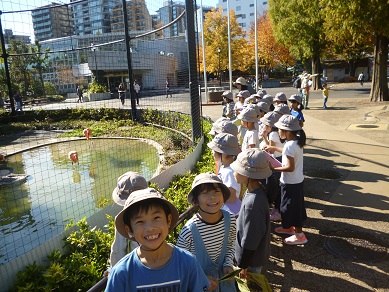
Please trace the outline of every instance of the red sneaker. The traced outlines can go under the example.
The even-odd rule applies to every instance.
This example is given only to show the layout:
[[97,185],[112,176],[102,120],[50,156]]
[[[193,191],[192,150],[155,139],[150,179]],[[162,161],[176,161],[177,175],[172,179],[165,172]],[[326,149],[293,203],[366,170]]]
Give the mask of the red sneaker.
[[294,235],[295,233],[294,229],[295,228],[291,227],[287,229],[285,229],[281,227],[277,227],[276,229],[275,227],[275,232],[279,234],[283,234]]
[[284,238],[284,243],[290,245],[298,245],[307,243],[308,241],[304,233],[303,232],[302,236],[298,236],[295,234],[285,239]]

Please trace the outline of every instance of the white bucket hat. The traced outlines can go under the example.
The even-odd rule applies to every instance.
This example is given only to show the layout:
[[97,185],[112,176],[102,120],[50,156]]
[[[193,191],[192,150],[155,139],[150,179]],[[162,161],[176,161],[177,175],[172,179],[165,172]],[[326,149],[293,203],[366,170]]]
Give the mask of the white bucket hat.
[[265,102],[261,100],[261,101],[256,104],[256,106],[260,109],[258,110],[262,111],[266,113],[269,112],[269,105]]
[[224,121],[230,121],[230,119],[226,117],[221,117],[217,119],[212,125],[212,127],[209,133],[207,133],[213,136],[219,133],[220,131],[220,124]]
[[274,112],[269,112],[264,115],[260,120],[262,123],[268,126],[274,127],[274,124],[279,120],[280,116],[280,115],[273,111]]
[[238,173],[244,176],[254,179],[265,179],[271,176],[272,172],[269,166],[269,162],[265,154],[260,150],[256,148],[251,148],[242,151],[237,157],[237,159],[230,165],[233,170]]
[[193,192],[195,188],[199,185],[209,183],[214,184],[218,184],[223,194],[224,202],[225,202],[229,199],[230,195],[230,191],[228,187],[224,184],[219,176],[215,174],[210,172],[205,172],[207,173],[202,173],[196,176],[193,181],[191,190],[188,194],[187,198],[188,202],[192,204],[193,202]]
[[237,78],[235,82],[232,84],[236,86],[238,84],[244,85],[247,86],[247,83],[245,78],[241,77]]
[[301,95],[300,97],[298,94],[295,94],[291,95],[288,99],[288,101],[294,100],[298,102],[300,105],[302,101]]
[[135,241],[135,238],[130,236],[126,230],[124,221],[123,216],[126,210],[135,204],[142,201],[149,199],[159,199],[163,201],[169,208],[172,215],[171,226],[170,224],[169,233],[173,229],[178,221],[179,215],[177,208],[170,202],[160,193],[156,190],[152,188],[147,188],[142,190],[134,191],[132,194],[126,201],[123,209],[115,218],[115,226],[118,232],[124,237],[133,241]]
[[288,105],[283,103],[281,104],[276,105],[273,111],[276,113],[280,114],[281,116],[283,115],[290,114],[290,109]]
[[240,153],[239,142],[237,138],[237,137],[227,133],[220,133],[215,136],[212,140],[212,141],[207,144],[208,147],[217,152],[229,155],[236,156]]
[[250,104],[255,104],[257,103],[257,99],[255,97],[251,96],[247,98],[246,98],[243,104],[243,106],[246,106]]
[[124,206],[127,199],[132,192],[143,189],[147,188],[148,184],[146,180],[140,173],[129,171],[120,176],[117,180],[117,186],[112,193],[112,197],[115,203],[121,206]]
[[232,121],[228,120],[224,121],[223,120],[220,124],[219,122],[219,132],[217,133],[227,133],[232,135],[236,137],[237,137],[239,132],[238,128]]
[[246,98],[250,97],[251,94],[250,93],[248,90],[242,90],[244,91],[240,91],[237,95],[238,99],[240,97],[247,99]]
[[275,123],[275,127],[279,128],[277,129],[293,131],[301,130],[301,127],[297,118],[297,117],[290,115],[284,115]]
[[257,93],[260,97],[262,99],[267,93],[267,91],[263,89],[259,89],[257,92]]
[[278,92],[275,96],[273,101],[278,101],[282,102],[287,101],[287,97],[286,97],[285,93],[281,92]]
[[224,91],[222,95],[224,97],[230,100],[233,100],[233,95],[231,91]]
[[267,103],[268,103],[269,107],[272,103],[273,105],[273,96],[272,96],[268,94],[267,94],[260,100],[263,101]]
[[246,122],[257,122],[257,113],[255,109],[255,108],[251,107],[245,107],[240,113],[236,118]]

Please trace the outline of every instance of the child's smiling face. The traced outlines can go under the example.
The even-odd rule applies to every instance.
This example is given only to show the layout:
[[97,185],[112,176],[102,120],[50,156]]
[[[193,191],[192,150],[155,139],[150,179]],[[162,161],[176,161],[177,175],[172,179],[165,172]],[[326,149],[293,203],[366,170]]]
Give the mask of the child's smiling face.
[[221,190],[218,186],[217,184],[214,184],[215,189],[213,190],[209,189],[209,190],[206,189],[202,190],[198,196],[199,209],[211,214],[218,212],[220,210],[224,203],[224,199],[223,194]]
[[125,227],[127,231],[132,235],[139,244],[147,249],[152,250],[158,248],[165,240],[168,235],[170,226],[171,224],[172,216],[170,213],[167,217],[165,212],[162,207],[158,206],[152,206],[146,211],[144,210],[140,211],[138,215],[134,216],[131,220],[131,226],[132,230],[127,226]]

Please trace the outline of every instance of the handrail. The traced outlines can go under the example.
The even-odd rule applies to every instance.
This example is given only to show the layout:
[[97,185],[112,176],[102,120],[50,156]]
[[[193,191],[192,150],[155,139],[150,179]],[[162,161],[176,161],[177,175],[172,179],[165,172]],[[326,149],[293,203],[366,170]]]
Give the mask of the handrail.
[[[198,207],[196,206],[191,206],[184,212],[180,215],[178,220],[174,227],[171,229],[175,231],[175,230],[180,223],[181,225],[181,223],[192,215],[194,211],[196,211]],[[107,284],[108,278],[109,277],[104,277],[92,287],[86,292],[100,292],[104,290],[105,290]]]

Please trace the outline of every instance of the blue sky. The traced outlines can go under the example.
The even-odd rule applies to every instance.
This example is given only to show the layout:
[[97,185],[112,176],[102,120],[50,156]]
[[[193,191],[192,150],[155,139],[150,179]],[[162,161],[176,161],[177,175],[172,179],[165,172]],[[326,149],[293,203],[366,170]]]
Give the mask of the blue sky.
[[[31,17],[29,12],[22,13],[4,13],[8,11],[17,11],[33,9],[37,7],[43,6],[49,4],[53,2],[60,3],[70,3],[70,0],[65,1],[45,0],[0,0],[0,9],[3,13],[0,17],[1,17],[2,29],[11,29],[15,35],[29,35],[33,37],[33,31]],[[163,6],[163,4],[167,0],[146,0],[147,5],[149,9],[150,13],[154,13],[158,8]],[[202,3],[205,6],[217,6],[218,0],[202,0]],[[201,0],[197,0],[197,4],[200,5],[201,4]],[[185,0],[179,0],[179,2],[185,2]]]

